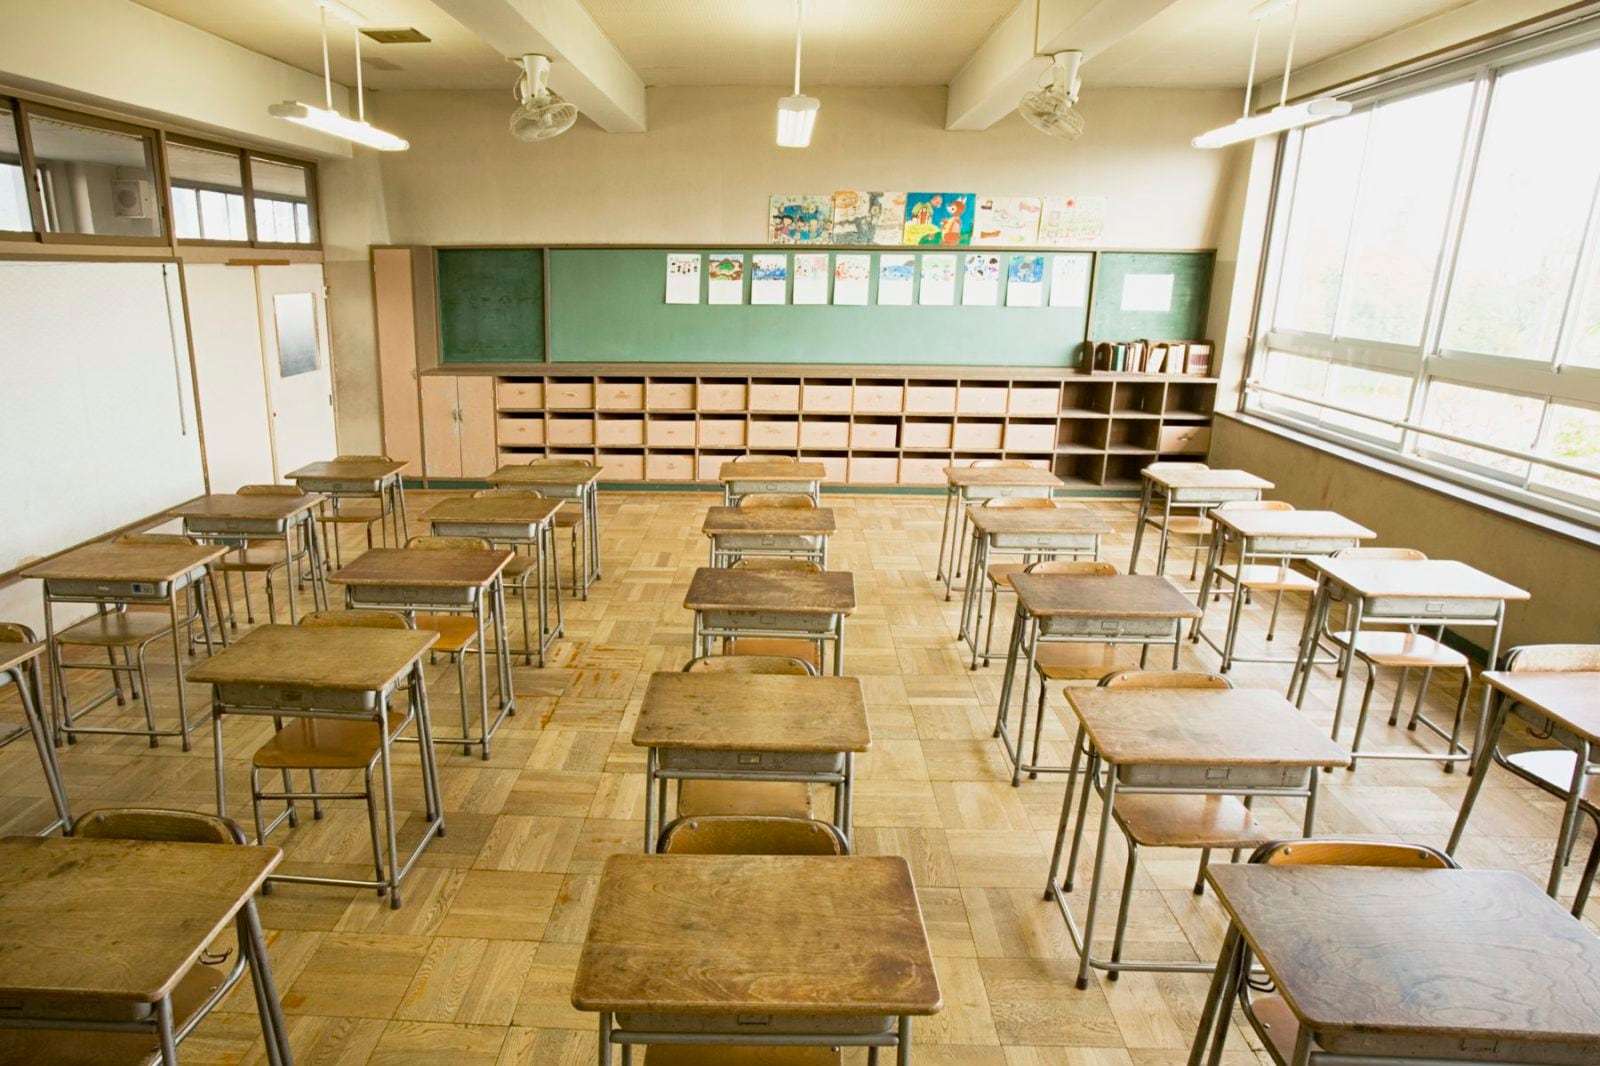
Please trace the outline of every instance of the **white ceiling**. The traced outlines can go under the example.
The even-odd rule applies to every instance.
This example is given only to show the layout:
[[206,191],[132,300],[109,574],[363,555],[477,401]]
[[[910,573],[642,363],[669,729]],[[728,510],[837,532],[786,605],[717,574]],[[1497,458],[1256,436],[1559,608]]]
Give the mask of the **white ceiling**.
[[[583,0],[595,20],[648,85],[785,85],[792,75],[793,9],[789,0]],[[807,0],[804,86],[894,86],[947,84],[993,27],[1019,0]],[[1180,0],[1084,67],[1084,86],[1243,87],[1253,26],[1247,15],[1261,0]],[[511,88],[516,73],[499,55],[428,0],[347,0],[373,27],[414,27],[433,39],[426,45],[381,45],[362,39],[366,84],[378,90]],[[321,71],[318,12],[311,0],[139,0],[143,5],[266,55],[310,71]],[[1302,0],[1295,65],[1306,66],[1398,29],[1469,4],[1473,0]],[[1264,23],[1259,79],[1281,74],[1289,19],[1285,12]],[[332,19],[334,80],[353,84],[353,49],[348,28]]]

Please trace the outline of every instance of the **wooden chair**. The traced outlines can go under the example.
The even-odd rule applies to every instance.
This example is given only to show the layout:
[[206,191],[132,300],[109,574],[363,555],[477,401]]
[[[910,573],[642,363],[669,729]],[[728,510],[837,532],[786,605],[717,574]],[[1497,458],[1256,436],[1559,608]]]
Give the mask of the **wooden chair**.
[[[581,502],[575,500],[559,509],[552,520],[555,529],[567,531],[570,535],[571,545],[572,584],[571,589],[573,595],[587,595],[583,586],[587,556],[587,533],[585,509]],[[542,458],[529,461],[526,465],[533,468],[566,465],[569,461],[556,458]]]
[[[1574,746],[1544,747],[1508,754],[1496,747],[1492,754],[1494,761],[1515,775],[1565,803],[1569,798],[1577,754]],[[1503,669],[1512,672],[1600,672],[1600,644],[1546,644],[1518,646],[1506,653]],[[1594,822],[1597,838],[1586,864],[1575,898],[1573,914],[1581,918],[1600,868],[1600,774],[1589,773],[1585,779],[1577,808]],[[1554,740],[1563,744],[1564,730],[1520,703],[1511,710],[1530,725],[1534,740]],[[1570,852],[1563,861],[1570,861]]]
[[[55,737],[54,726],[44,696],[40,666],[41,657],[35,657],[11,670],[0,673],[0,691],[15,683],[25,719],[21,724],[0,731],[0,749],[25,736],[33,738],[57,817],[39,835],[49,835],[59,828],[65,832],[71,824],[71,816],[54,747]],[[37,644],[39,638],[30,627],[19,623],[0,622],[0,655],[7,644]],[[36,718],[41,732],[35,733],[30,717]]]
[[[363,502],[357,509],[347,511],[348,499],[340,496],[331,496],[318,518],[322,525],[325,542],[330,545],[329,554],[333,555],[333,565],[342,565],[342,546],[339,541],[338,527],[346,525],[361,526],[364,530],[367,549],[374,548],[372,532],[374,525],[389,517],[391,513],[390,496],[382,492],[377,499],[377,510],[373,510]],[[387,455],[339,454],[334,461],[345,462],[387,462],[392,461]]]
[[[1193,514],[1175,514],[1165,518],[1158,514],[1152,514],[1147,521],[1159,529],[1165,527],[1169,535],[1166,548],[1169,554],[1173,548],[1172,537],[1177,536],[1194,538],[1190,546],[1192,558],[1190,580],[1194,580],[1198,573],[1198,564],[1209,545],[1209,539],[1212,532],[1212,524],[1208,516]],[[1206,468],[1207,464],[1196,462],[1156,462],[1147,465],[1145,469],[1155,471],[1174,468]]]
[[[479,646],[477,622],[474,616],[465,614],[407,612],[415,628],[434,631],[440,634],[440,638],[430,651],[430,662],[436,654],[448,654],[457,667],[460,702],[462,737],[470,736],[470,712],[466,663],[467,656],[476,651],[484,651]],[[483,538],[470,537],[424,535],[410,538],[404,547],[415,550],[489,550],[491,543]],[[464,750],[470,754],[470,746],[464,745]]]
[[[1254,594],[1270,592],[1274,598],[1266,636],[1267,641],[1273,640],[1284,593],[1293,592],[1310,596],[1316,589],[1315,580],[1293,569],[1286,558],[1277,564],[1241,564],[1231,571],[1224,566],[1218,568],[1219,577],[1233,584],[1232,595],[1244,595],[1244,603],[1250,603]],[[1219,505],[1213,511],[1294,511],[1294,505],[1285,501],[1265,500],[1231,501]]]
[[[532,666],[535,646],[529,594],[531,581],[536,578],[538,569],[534,555],[518,550],[512,545],[514,555],[502,572],[504,581],[517,589],[521,605],[524,642],[524,663]],[[473,498],[543,497],[535,490],[512,488],[492,488],[473,492]],[[551,572],[549,584],[554,590],[557,631],[561,630],[564,623],[559,580],[556,570],[556,555],[552,551],[550,560]],[[562,506],[556,514],[577,508]]]
[[738,498],[736,506],[745,509],[815,510],[818,504],[808,495],[801,493],[753,493]]
[[[809,665],[815,674],[822,672],[824,651],[822,641],[799,638],[773,637],[740,637],[728,639],[724,644],[724,653],[733,656],[756,656],[798,659]],[[738,559],[730,569],[798,573],[823,573],[819,564],[803,559],[765,556],[754,556]]]
[[[285,552],[282,542],[276,538],[268,540],[243,540],[235,550],[212,565],[213,569],[220,574],[228,608],[228,622],[237,630],[237,622],[233,604],[230,574],[240,574],[247,620],[251,625],[255,622],[249,580],[251,574],[262,574],[266,595],[269,622],[277,623],[272,575],[275,570],[284,569],[289,587],[287,595],[294,596],[294,583],[288,572],[291,561]],[[295,485],[253,484],[239,486],[238,495],[300,496],[305,494]],[[302,546],[296,554],[295,559],[308,559],[307,546]]]
[[[1035,559],[1025,554],[1020,562],[994,562],[987,565],[984,580],[988,582],[989,604],[989,620],[986,630],[983,655],[984,665],[990,665],[993,630],[999,592],[1011,590],[1010,577],[1021,572]],[[1033,510],[1055,509],[1057,505],[1052,499],[1032,497],[999,497],[985,500],[982,505],[986,509]],[[983,586],[977,589],[978,616],[974,623],[974,631],[983,627]]]
[[682,668],[684,673],[723,673],[801,676],[816,676],[816,671],[812,665],[800,659],[790,657],[751,655],[701,656],[691,660]]
[[972,468],[990,468],[1023,469],[1030,468],[1035,465],[1027,460],[1013,459],[978,459],[973,461],[968,465]]
[[[64,1066],[150,1066],[162,1061],[156,1033],[33,1029],[0,1029],[0,1062]],[[89,839],[242,845],[247,842],[234,822],[191,811],[139,808],[94,810],[81,815],[73,825],[73,836]],[[182,976],[171,997],[175,1042],[180,1045],[241,980],[247,964],[231,925],[216,937]],[[115,965],[114,948],[108,948],[108,965]]]
[[848,845],[835,826],[823,821],[803,818],[723,815],[716,816],[680,817],[666,827],[661,836],[658,851],[667,854],[789,855],[836,856],[848,854]]
[[[373,772],[381,751],[381,739],[374,722],[329,718],[298,717],[287,720],[273,719],[278,731],[252,755],[250,782],[252,807],[257,843],[265,843],[270,833],[287,820],[292,828],[298,827],[296,799],[312,799],[314,819],[323,817],[322,801],[329,799],[362,799],[366,803],[376,880],[386,879]],[[371,610],[332,610],[310,613],[301,619],[300,626],[409,629],[406,618],[398,612]],[[363,772],[363,787],[360,791],[324,792],[318,776],[322,770]],[[398,738],[414,718],[414,705],[408,701],[407,711],[389,710],[387,725],[391,742]],[[281,772],[284,785],[282,792],[264,792],[261,786],[262,772]],[[262,817],[263,800],[283,800],[286,808],[269,822]],[[303,793],[294,789],[292,774],[298,770],[308,771],[311,791]],[[384,895],[387,887],[378,887],[378,895]],[[271,890],[270,881],[262,892]]]
[[[1329,865],[1431,870],[1460,868],[1448,855],[1425,845],[1359,840],[1307,839],[1295,841],[1271,842],[1256,849],[1248,861],[1269,865]],[[1292,1061],[1299,1034],[1298,1021],[1281,996],[1274,994],[1256,995],[1250,981],[1251,957],[1247,947],[1239,971],[1241,978],[1234,993],[1245,1017],[1277,1065],[1288,1066]],[[1312,1055],[1322,1050],[1313,1043]]]
[[683,1044],[679,1045],[655,1045],[649,1048],[647,1055],[648,1066],[840,1066],[844,1061],[840,1049],[831,1047],[725,1046]]

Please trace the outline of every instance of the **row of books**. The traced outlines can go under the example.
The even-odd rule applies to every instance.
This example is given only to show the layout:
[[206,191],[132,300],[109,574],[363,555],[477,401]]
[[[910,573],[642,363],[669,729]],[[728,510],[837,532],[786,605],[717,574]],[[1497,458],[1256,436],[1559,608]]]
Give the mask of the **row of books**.
[[1211,374],[1214,345],[1209,341],[1175,341],[1140,339],[1140,340],[1091,342],[1089,354],[1082,364],[1086,372],[1103,372],[1207,376]]

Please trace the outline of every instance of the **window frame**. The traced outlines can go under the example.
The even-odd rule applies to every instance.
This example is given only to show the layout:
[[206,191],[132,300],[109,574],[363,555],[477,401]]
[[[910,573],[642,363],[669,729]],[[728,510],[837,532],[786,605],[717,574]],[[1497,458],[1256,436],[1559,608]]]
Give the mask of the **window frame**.
[[[164,146],[159,131],[152,128],[54,106],[33,103],[23,98],[13,98],[20,113],[25,139],[21,140],[37,242],[45,244],[81,245],[90,244],[153,247],[171,247],[171,209],[166,193]],[[138,138],[143,142],[150,166],[151,181],[155,188],[158,234],[146,236],[53,231],[46,229],[43,196],[38,184],[40,169],[32,138],[31,121],[36,117]]]
[[170,134],[164,137],[163,150],[163,167],[167,172],[167,199],[171,202],[173,191],[179,187],[198,190],[207,187],[187,182],[180,183],[172,179],[166,153],[166,144],[176,144],[182,147],[213,152],[233,156],[239,164],[241,171],[241,184],[238,190],[213,187],[218,191],[241,194],[245,200],[246,241],[182,237],[177,235],[175,220],[173,231],[175,244],[187,247],[255,247],[255,235],[251,205],[250,186],[246,160],[247,148],[181,135]]
[[[321,235],[320,200],[316,167],[314,163],[270,152],[254,150],[242,150],[245,186],[247,190],[246,203],[249,230],[253,247],[277,249],[293,249],[322,248]],[[265,162],[300,167],[307,171],[307,206],[312,240],[308,242],[273,242],[260,240],[255,223],[255,205],[257,200],[250,164],[251,159],[259,159]],[[264,195],[260,199],[270,201],[299,203],[291,197]]]

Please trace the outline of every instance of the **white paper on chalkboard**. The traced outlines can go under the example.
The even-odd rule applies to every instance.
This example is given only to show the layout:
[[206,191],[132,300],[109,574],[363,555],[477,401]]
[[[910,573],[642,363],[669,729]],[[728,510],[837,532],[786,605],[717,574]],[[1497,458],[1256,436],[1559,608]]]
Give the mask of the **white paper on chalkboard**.
[[720,253],[710,255],[708,270],[708,303],[715,305],[743,304],[745,260],[743,253]]
[[920,291],[920,304],[930,306],[952,306],[955,301],[957,258],[952,254],[927,254],[922,257],[922,275]]
[[870,280],[871,256],[863,254],[839,254],[835,256],[833,299],[834,305],[845,305],[864,306],[868,304]]
[[914,255],[885,252],[879,258],[878,304],[883,305],[894,305],[907,306],[912,303],[916,261]]
[[829,256],[825,253],[795,253],[793,260],[793,285],[792,302],[797,305],[819,305],[828,303],[829,293]]
[[994,306],[998,300],[1001,272],[1001,260],[998,255],[986,253],[970,253],[965,256],[963,269],[962,302],[963,306]]
[[787,301],[787,256],[783,254],[758,254],[753,255],[751,261],[751,304],[756,305],[781,305]]
[[1172,273],[1160,274],[1129,274],[1124,277],[1120,308],[1124,311],[1151,312],[1163,313],[1171,310],[1173,290],[1175,277]]
[[666,289],[665,302],[669,304],[698,304],[700,300],[701,255],[697,253],[687,254],[668,253],[667,258]]
[[1087,297],[1090,257],[1085,254],[1059,254],[1052,257],[1052,266],[1049,305],[1054,308],[1078,308],[1087,306]]

